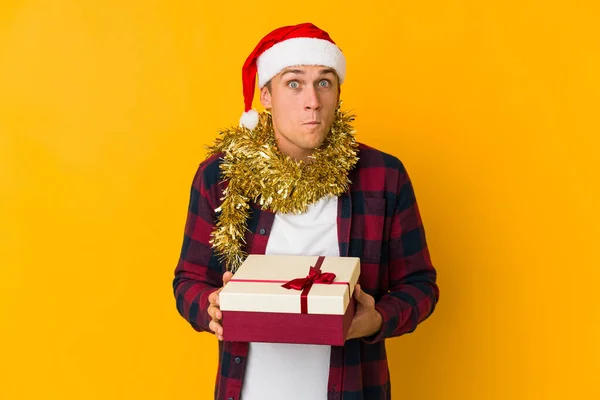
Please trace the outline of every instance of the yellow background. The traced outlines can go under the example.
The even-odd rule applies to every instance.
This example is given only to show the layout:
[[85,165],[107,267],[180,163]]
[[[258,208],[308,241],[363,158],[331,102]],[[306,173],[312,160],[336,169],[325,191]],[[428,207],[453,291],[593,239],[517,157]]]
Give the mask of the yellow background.
[[598,148],[600,92],[600,10],[594,1],[553,2],[528,0],[397,2],[237,2],[156,0],[136,1],[2,0],[0,12],[0,399],[208,399],[212,397],[218,346],[212,335],[195,333],[177,313],[170,286],[181,243],[191,178],[218,129],[236,123],[242,110],[241,65],[263,34],[280,25],[311,21],[330,32],[348,57],[348,79],[341,93],[347,107],[357,112],[358,139],[397,155],[404,161],[414,182],[440,284],[441,298],[435,314],[413,334],[388,341],[394,399],[600,399],[598,384],[600,321],[598,302]]

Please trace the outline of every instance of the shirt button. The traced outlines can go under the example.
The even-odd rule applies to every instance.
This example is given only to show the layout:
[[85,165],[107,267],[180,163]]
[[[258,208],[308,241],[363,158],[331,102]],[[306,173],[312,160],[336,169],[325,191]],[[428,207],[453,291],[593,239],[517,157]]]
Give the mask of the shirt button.
[[241,363],[241,359],[240,357],[236,357],[234,360],[234,361],[236,364],[240,364]]
[[262,228],[261,228],[259,232],[261,235],[265,235],[266,233],[266,229]]
[[231,396],[228,400],[234,400]]

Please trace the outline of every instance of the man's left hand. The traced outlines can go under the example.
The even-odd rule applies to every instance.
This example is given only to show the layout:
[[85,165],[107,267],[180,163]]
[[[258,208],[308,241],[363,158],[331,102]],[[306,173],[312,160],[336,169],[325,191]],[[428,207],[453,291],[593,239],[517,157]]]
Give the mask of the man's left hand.
[[375,308],[375,301],[373,297],[361,290],[360,284],[357,284],[355,288],[354,295],[356,302],[356,311],[347,335],[346,340],[369,336],[373,335],[381,329],[383,322],[382,316]]

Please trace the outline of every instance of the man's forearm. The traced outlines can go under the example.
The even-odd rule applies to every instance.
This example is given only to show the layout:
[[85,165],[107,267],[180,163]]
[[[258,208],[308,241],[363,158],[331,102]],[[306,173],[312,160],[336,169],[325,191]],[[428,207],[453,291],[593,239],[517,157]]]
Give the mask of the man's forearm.
[[173,288],[176,300],[176,306],[178,311],[183,318],[188,321],[195,330],[212,332],[209,328],[209,324],[211,319],[207,311],[209,303],[208,296],[218,288],[205,282],[187,278],[182,274],[176,276],[173,282]]
[[382,315],[382,325],[380,330],[375,334],[369,337],[365,338],[365,341],[372,343],[414,331],[420,323],[429,317],[433,311],[438,300],[439,292],[434,278],[429,277],[432,273],[423,273],[424,279],[419,281],[414,281],[409,284],[401,284],[392,291],[381,297],[375,304],[375,309]]

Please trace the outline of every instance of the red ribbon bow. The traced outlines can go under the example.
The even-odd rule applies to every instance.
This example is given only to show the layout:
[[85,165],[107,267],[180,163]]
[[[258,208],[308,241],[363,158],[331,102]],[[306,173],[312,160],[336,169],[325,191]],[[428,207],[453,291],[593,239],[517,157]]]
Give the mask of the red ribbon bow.
[[289,289],[301,290],[311,286],[315,283],[323,283],[327,284],[332,283],[335,279],[336,275],[333,273],[323,272],[318,269],[314,267],[310,267],[309,275],[303,278],[297,278],[290,281],[282,285],[282,287]]
[[314,283],[330,284],[334,281],[336,276],[334,273],[326,272],[322,272],[320,268],[325,257],[320,256],[315,266],[310,268],[309,273],[306,277],[294,279],[283,284],[282,287],[288,289],[303,290],[301,296],[301,314],[307,314],[307,297],[310,290]]

